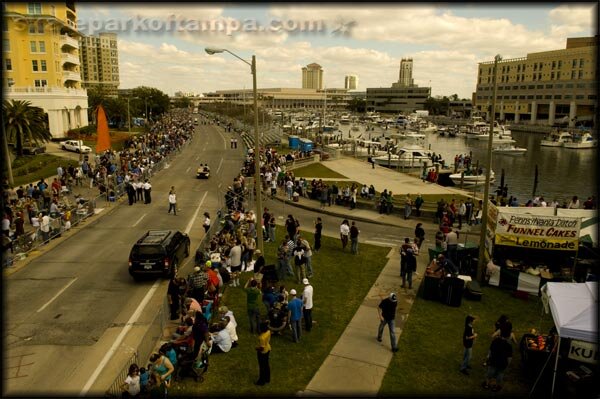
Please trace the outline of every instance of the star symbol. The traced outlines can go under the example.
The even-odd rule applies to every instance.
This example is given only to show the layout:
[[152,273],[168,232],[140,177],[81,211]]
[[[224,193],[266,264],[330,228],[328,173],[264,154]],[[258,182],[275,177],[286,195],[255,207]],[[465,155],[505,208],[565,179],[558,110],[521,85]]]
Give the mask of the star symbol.
[[331,31],[332,35],[336,35],[349,36],[350,34],[350,29],[356,25],[356,21],[352,20],[353,21],[347,21],[342,18],[343,17],[338,17],[335,21],[335,28],[332,32]]

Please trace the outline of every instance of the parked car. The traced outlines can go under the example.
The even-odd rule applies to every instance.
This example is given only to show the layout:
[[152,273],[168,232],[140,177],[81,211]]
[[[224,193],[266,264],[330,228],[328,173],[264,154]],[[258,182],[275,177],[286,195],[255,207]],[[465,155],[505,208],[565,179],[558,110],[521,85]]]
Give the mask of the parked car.
[[161,276],[169,278],[176,274],[180,263],[190,254],[190,239],[188,235],[179,231],[171,230],[150,230],[141,237],[133,246],[130,252],[128,265],[130,275],[136,280],[143,276]]
[[[22,148],[23,152],[23,155],[34,155],[43,153],[47,150],[46,149],[45,145],[36,143],[24,143]],[[8,144],[11,146],[16,149],[14,145],[15,144]]]
[[93,150],[91,148],[85,145],[83,145],[83,141],[79,140],[68,140],[66,141],[60,142],[60,148],[64,150],[73,151],[79,153],[89,153]]

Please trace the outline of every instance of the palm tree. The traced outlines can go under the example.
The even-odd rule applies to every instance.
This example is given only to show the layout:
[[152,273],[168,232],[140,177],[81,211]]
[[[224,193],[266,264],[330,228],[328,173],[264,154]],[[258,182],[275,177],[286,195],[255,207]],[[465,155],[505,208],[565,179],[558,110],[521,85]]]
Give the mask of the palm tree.
[[23,155],[23,144],[29,142],[46,142],[50,140],[52,136],[48,129],[45,114],[42,108],[32,106],[29,101],[13,100],[3,100],[3,119],[7,140],[15,143],[16,150],[18,155]]

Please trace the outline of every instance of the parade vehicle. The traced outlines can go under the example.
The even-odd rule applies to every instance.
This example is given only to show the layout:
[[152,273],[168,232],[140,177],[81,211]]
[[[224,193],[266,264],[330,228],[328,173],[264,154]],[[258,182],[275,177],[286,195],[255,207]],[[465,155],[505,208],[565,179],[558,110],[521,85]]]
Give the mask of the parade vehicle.
[[177,274],[178,266],[190,253],[190,239],[188,235],[176,230],[149,230],[133,245],[129,257],[129,273],[136,280],[143,276],[161,276],[169,278]]
[[210,169],[207,164],[203,165],[201,164],[199,168],[197,169],[196,178],[199,179],[208,179],[210,176]]
[[88,146],[82,144],[84,143],[80,140],[69,140],[61,142],[60,143],[60,148],[64,150],[71,151],[79,153],[89,153],[93,150]]

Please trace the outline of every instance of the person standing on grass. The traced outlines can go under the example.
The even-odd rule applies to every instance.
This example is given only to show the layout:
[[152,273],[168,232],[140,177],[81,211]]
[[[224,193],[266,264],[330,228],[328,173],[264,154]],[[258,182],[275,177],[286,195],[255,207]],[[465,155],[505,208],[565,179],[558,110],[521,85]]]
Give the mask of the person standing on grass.
[[350,232],[350,228],[349,223],[347,219],[344,219],[341,225],[340,226],[340,237],[342,245],[342,250],[344,250],[348,243],[349,236]]
[[469,364],[472,357],[472,349],[474,341],[477,335],[474,331],[473,326],[474,320],[475,322],[475,317],[468,315],[465,319],[465,325],[463,335],[463,344],[464,348],[463,359],[460,369],[460,372],[466,375],[469,375],[468,369],[472,368]]
[[311,330],[313,321],[312,320],[313,296],[313,287],[307,278],[304,278],[303,281],[304,286],[304,290],[302,295],[303,307],[303,316],[305,324],[305,331],[310,332]]
[[168,213],[169,215],[172,209],[174,214],[176,217],[176,195],[174,187],[172,185],[168,196],[169,206]]
[[261,291],[258,287],[258,282],[253,278],[249,278],[244,287],[246,292],[247,306],[248,318],[249,316],[250,331],[253,335],[255,332],[259,333],[260,313],[259,303],[262,295]]
[[269,356],[271,349],[270,340],[271,334],[267,320],[260,323],[259,329],[258,344],[256,348],[259,367],[259,378],[254,384],[261,386],[270,383],[270,373]]
[[351,250],[352,255],[353,254],[357,254],[358,252],[358,238],[360,231],[357,227],[354,221],[353,220],[350,230]]
[[301,337],[301,324],[303,301],[296,297],[297,293],[295,289],[291,289],[289,293],[292,299],[288,302],[288,320],[290,320],[291,325],[293,342],[298,343]]
[[398,349],[396,341],[395,328],[395,318],[397,303],[397,295],[392,292],[389,296],[381,301],[378,307],[378,313],[380,322],[378,330],[377,341],[382,342],[383,331],[386,325],[388,326],[389,330],[392,352],[397,352]]
[[491,388],[492,391],[496,392],[501,390],[502,388],[504,374],[512,359],[512,346],[509,341],[510,335],[504,332],[501,336],[494,338],[490,346],[487,364],[487,373],[486,380],[483,384],[483,388],[486,389]]
[[315,253],[316,253],[320,250],[321,246],[322,226],[322,221],[321,217],[317,217],[317,218],[314,225],[315,225],[315,229],[314,238],[315,242],[314,245]]

